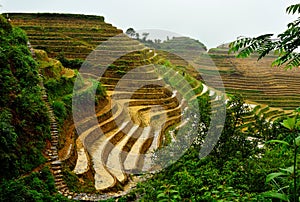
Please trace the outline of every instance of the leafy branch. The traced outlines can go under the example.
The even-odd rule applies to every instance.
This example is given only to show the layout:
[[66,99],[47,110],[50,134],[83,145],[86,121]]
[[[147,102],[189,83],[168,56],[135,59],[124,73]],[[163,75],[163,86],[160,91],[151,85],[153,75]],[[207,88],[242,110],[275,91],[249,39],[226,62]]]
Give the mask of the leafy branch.
[[[252,38],[248,37],[244,37],[232,42],[229,46],[230,48],[229,53],[233,53],[238,52],[237,57],[242,58],[249,57],[251,54],[258,53],[258,60],[259,60],[272,52],[279,57],[272,63],[272,66],[281,66],[285,64],[287,69],[300,66],[300,53],[295,51],[300,45],[300,17],[287,25],[287,29],[282,33],[278,35],[276,39],[271,38],[275,34],[266,34],[256,37]],[[289,14],[300,14],[300,4],[296,4],[288,7],[285,11]]]

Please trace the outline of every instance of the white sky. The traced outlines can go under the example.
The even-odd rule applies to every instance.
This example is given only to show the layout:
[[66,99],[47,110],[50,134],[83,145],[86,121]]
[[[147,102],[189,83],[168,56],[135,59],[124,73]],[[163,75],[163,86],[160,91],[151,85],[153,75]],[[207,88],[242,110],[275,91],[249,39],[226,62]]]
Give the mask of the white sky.
[[0,0],[0,12],[50,12],[69,13],[92,14],[104,16],[106,22],[113,24],[113,25],[126,31],[127,28],[132,27],[136,30],[149,29],[158,29],[170,31],[197,39],[205,44],[209,48],[218,46],[223,43],[233,41],[239,36],[255,36],[266,33],[279,33],[286,28],[286,24],[297,17],[288,15],[284,12],[288,5],[299,3],[299,0],[231,0],[163,0],[95,0],[16,0]]

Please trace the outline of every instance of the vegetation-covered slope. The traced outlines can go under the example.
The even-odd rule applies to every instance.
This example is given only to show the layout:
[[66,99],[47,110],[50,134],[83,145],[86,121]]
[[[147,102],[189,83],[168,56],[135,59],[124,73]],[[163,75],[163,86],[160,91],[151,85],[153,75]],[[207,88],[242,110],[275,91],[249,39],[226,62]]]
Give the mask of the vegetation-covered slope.
[[41,98],[41,87],[39,86],[40,80],[38,74],[38,66],[31,56],[31,54],[27,47],[27,38],[24,32],[18,28],[12,28],[1,16],[1,75],[1,126],[1,168],[1,178],[18,176],[30,171],[43,162],[45,162],[45,158],[42,156],[41,152],[46,145],[46,141],[49,137],[49,120],[47,114],[47,110]]
[[[183,137],[189,137],[191,129],[198,136],[184,156],[163,171],[154,175],[152,179],[138,184],[136,189],[119,201],[127,201],[142,200],[147,201],[171,200],[176,201],[212,201],[216,200],[235,201],[268,201],[260,194],[266,191],[277,189],[277,185],[265,185],[265,175],[280,168],[291,165],[292,150],[285,148],[286,153],[282,155],[281,148],[262,144],[271,139],[277,138],[292,143],[291,133],[275,120],[285,115],[282,110],[275,111],[267,106],[256,106],[252,112],[240,97],[232,97],[227,104],[227,114],[222,135],[209,156],[199,160],[199,153],[211,119],[212,107],[223,102],[216,94],[191,76],[198,76],[185,62],[178,64],[179,58],[171,58],[175,55],[148,49],[137,41],[121,35],[111,40],[108,46],[98,52],[100,60],[87,61],[99,68],[112,56],[129,50],[134,52],[124,55],[112,63],[101,76],[101,84],[97,82],[98,76],[95,72],[82,73],[63,67],[59,61],[47,57],[44,51],[36,50],[36,57],[48,96],[59,124],[58,156],[62,163],[62,176],[69,187],[57,187],[59,191],[70,196],[75,196],[80,200],[94,200],[127,193],[127,183],[136,177],[126,172],[144,170],[147,159],[140,155],[170,145],[179,137],[176,133],[184,124],[187,118],[184,114],[187,103],[191,100],[197,101],[200,109],[200,123],[196,125],[187,125],[187,130],[184,130]],[[50,144],[44,134],[49,138],[49,121],[46,114],[47,110],[41,100],[37,65],[33,60],[27,47],[27,40],[19,29],[13,28],[2,19],[4,29],[2,37],[4,39],[3,46],[1,70],[1,83],[5,84],[5,88],[0,88],[4,95],[1,104],[1,122],[3,131],[3,144],[17,142],[1,153],[4,158],[13,156],[12,152],[21,150],[20,155],[30,168],[24,168],[18,163],[18,158],[3,161],[4,168],[13,163],[20,166],[15,170],[26,175],[10,173],[9,169],[3,170],[5,179],[1,181],[1,199],[20,201],[24,200],[43,201],[65,200],[60,196],[52,196],[56,185],[47,168],[42,169],[45,161],[42,157],[43,144],[47,141],[46,149]],[[79,38],[92,31],[91,27],[100,22],[104,25],[102,17],[53,14],[11,14],[12,23],[18,23],[30,33],[29,39],[38,42],[33,46],[38,49],[39,43],[36,33],[48,35],[62,33],[63,37],[74,36],[71,43],[64,46],[69,58],[83,58],[89,53],[86,48],[84,54],[76,53],[77,44],[72,42],[78,40],[86,47],[109,39],[102,36],[113,36],[120,31],[114,28],[110,30],[98,29],[95,38]],[[91,93],[96,87],[98,95],[96,101],[96,121],[92,120],[95,116],[85,116],[85,111],[79,116],[79,130],[84,136],[77,138],[71,112],[74,82],[77,75],[82,92]],[[210,54],[219,68],[228,88],[231,84],[226,78],[236,75],[248,75],[246,69],[240,69],[231,64],[231,58],[225,54]],[[206,63],[204,54],[194,61],[195,66],[213,79],[215,74]],[[50,38],[40,42],[48,45],[45,49],[52,56],[58,56],[63,49],[54,49]],[[183,53],[188,47],[197,51],[204,46],[199,41],[196,47],[184,43],[184,38],[177,38],[176,44],[182,44]],[[26,148],[37,148],[35,155],[37,162],[33,162]],[[237,93],[238,86],[243,84],[240,78],[237,85],[231,85],[235,90],[230,92]],[[183,149],[176,145],[172,148],[175,153]],[[38,32],[36,27],[45,27],[46,31]],[[281,179],[280,184],[289,183],[289,179]],[[275,122],[271,123],[263,118],[261,114],[266,114],[266,118]],[[171,40],[165,48],[173,49]],[[156,68],[155,63],[162,64],[162,69]],[[18,125],[29,121],[30,129],[25,125]],[[100,127],[104,132],[104,135],[95,130]],[[90,192],[83,196],[74,192]],[[20,54],[9,46],[22,50]],[[171,65],[166,59],[170,59],[175,66]],[[36,117],[45,122],[36,122]],[[16,141],[10,141],[10,137],[15,137]],[[107,190],[115,193],[104,194]],[[46,24],[47,19],[54,24]],[[30,110],[39,111],[36,115]],[[171,155],[162,153],[162,157]],[[15,189],[19,193],[13,196]],[[30,31],[29,26],[35,27]],[[292,190],[292,185],[287,190]],[[30,171],[42,171],[37,173]],[[25,103],[27,108],[22,107]]]
[[[229,50],[228,45],[222,45],[217,48],[209,49],[208,54],[198,54],[202,51],[192,46],[187,46],[193,39],[175,38],[177,37],[156,45],[160,49],[164,51],[163,55],[174,65],[179,67],[186,66],[190,63],[194,67],[186,69],[188,72],[204,82],[204,78],[212,84],[214,84],[217,89],[222,89],[231,94],[241,94],[248,103],[265,104],[275,108],[281,108],[287,110],[292,110],[296,108],[300,105],[300,96],[299,87],[300,69],[294,69],[290,71],[277,67],[271,67],[272,62],[276,56],[268,56],[257,62],[257,57],[253,56],[253,57],[243,59],[237,58],[232,54],[228,54]],[[219,80],[217,74],[220,74],[222,81]],[[174,49],[171,44],[176,44],[176,48]],[[180,41],[185,41],[181,46]],[[191,43],[195,46],[196,42]],[[194,55],[195,52],[199,55]],[[225,85],[218,85],[222,83]]]
[[[10,13],[11,22],[25,30],[34,48],[45,49],[50,57],[59,57],[62,61],[64,57],[69,58],[84,59],[97,45],[111,37],[123,32],[105,22],[103,17],[95,16],[60,14],[34,14]],[[300,75],[299,70],[295,69],[292,77],[290,73],[278,68],[270,68],[271,62],[274,58],[268,56],[258,63],[255,57],[243,60],[235,58],[234,55],[228,55],[228,49],[226,45],[218,48],[209,50],[209,55],[217,67],[222,77],[226,92],[234,94],[242,94],[245,99],[250,101],[268,105],[271,107],[277,107],[287,109],[293,109],[298,106],[300,101],[297,82]],[[194,40],[183,37],[176,37],[173,39],[160,43],[154,43],[151,41],[145,41],[146,45],[161,50],[168,51],[159,53],[168,59],[175,65],[182,66],[186,66],[188,63],[177,56],[176,51],[184,54],[189,54],[196,52],[200,49],[206,50],[205,46],[201,43]],[[205,57],[197,56],[193,56],[195,62],[199,71],[207,76],[211,76],[211,80],[214,80],[214,72],[206,63]],[[173,50],[175,45],[177,50]],[[191,59],[191,54],[187,56]],[[194,45],[199,43],[199,46]]]
[[49,120],[45,104],[42,100],[41,81],[38,72],[38,66],[32,57],[27,45],[28,40],[25,33],[19,28],[14,28],[0,15],[0,75],[1,91],[0,102],[0,128],[1,132],[0,149],[0,201],[52,201],[56,200],[65,201],[63,197],[58,195],[54,195],[56,191],[54,184],[54,180],[47,165],[47,158],[43,153],[49,144],[50,133]]
[[[214,49],[209,51],[211,57],[220,71],[226,92],[234,94],[241,94],[247,100],[263,104],[267,104],[271,107],[276,107],[291,110],[297,108],[300,104],[300,94],[299,83],[300,73],[299,69],[295,69],[288,71],[280,67],[271,67],[272,62],[276,56],[268,56],[257,62],[257,57],[253,56],[245,59],[237,58],[233,55],[228,55],[228,48],[219,49]],[[197,61],[201,66],[201,58]]]
[[122,31],[108,23],[104,22],[104,17],[98,16],[64,14],[57,14],[39,13],[35,14],[15,13],[8,13],[12,24],[25,30],[29,38],[33,48],[40,49],[47,51],[48,55],[53,58],[61,54],[67,58],[72,59],[85,59],[88,54],[102,42],[115,35],[122,33]]

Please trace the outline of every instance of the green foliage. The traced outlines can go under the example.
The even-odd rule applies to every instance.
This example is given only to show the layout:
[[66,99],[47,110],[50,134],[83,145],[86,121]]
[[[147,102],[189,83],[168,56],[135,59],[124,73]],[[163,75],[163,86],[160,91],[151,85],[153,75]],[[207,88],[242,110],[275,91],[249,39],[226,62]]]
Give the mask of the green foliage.
[[286,11],[289,15],[290,14],[300,13],[300,4],[295,4],[293,5],[292,5],[288,7],[287,7]]
[[[100,100],[105,98],[106,94],[106,90],[101,83],[97,81],[92,79],[88,82],[84,81],[80,74],[77,74],[78,79],[80,84],[77,89],[84,89],[76,91],[73,95],[75,77],[69,78],[63,76],[57,77],[57,76],[45,78],[44,85],[47,90],[48,96],[53,108],[55,116],[56,116],[58,121],[61,126],[64,122],[71,114],[72,110],[72,102],[73,96],[76,96],[76,101],[83,103],[85,106],[87,100],[94,96],[96,92],[95,99],[96,104]],[[51,75],[51,73],[48,74]]]
[[[274,137],[279,139],[269,141],[268,143],[283,143],[284,147],[278,147],[268,144],[261,151],[257,147],[257,142],[248,140],[247,137],[255,130],[246,132],[239,127],[244,124],[243,119],[249,112],[241,97],[232,97],[228,104],[225,126],[219,141],[210,155],[199,160],[200,143],[203,139],[202,132],[208,132],[199,126],[195,129],[199,134],[194,143],[178,161],[163,171],[154,175],[152,179],[144,183],[140,183],[134,191],[118,201],[133,201],[137,199],[144,201],[268,201],[269,197],[284,200],[295,199],[299,196],[293,194],[299,193],[299,186],[292,183],[299,181],[295,164],[296,160],[289,157],[296,155],[300,142],[300,136],[296,137],[293,132],[298,132],[299,123],[296,118],[291,118],[284,121],[281,126],[276,123],[272,126],[255,117],[255,127],[259,131],[256,135],[262,140],[268,140]],[[46,109],[41,99],[40,90],[38,86],[37,66],[26,46],[27,39],[24,33],[19,29],[10,27],[1,16],[0,43],[0,81],[2,85],[0,103],[1,132],[0,141],[0,201],[68,201],[62,197],[53,195],[55,191],[54,181],[49,170],[43,170],[39,173],[33,173],[29,176],[17,179],[20,175],[31,170],[46,160],[40,155],[49,131],[49,121],[46,115]],[[45,78],[45,83],[55,114],[62,125],[71,112],[74,79],[65,77],[55,78]],[[253,39],[242,39],[231,47],[233,51],[245,48],[239,55],[244,57],[258,51],[261,58],[279,45],[270,39],[271,35],[264,35]],[[96,90],[96,101],[105,97],[105,89],[98,81],[90,80],[82,83],[82,90],[76,95],[83,104]],[[201,112],[201,122],[208,128],[210,120],[209,116],[211,112],[208,93],[197,98]],[[79,187],[78,177],[69,170],[64,170],[64,177],[71,189],[84,192],[86,187]],[[67,67],[78,68],[82,61],[78,60],[68,60],[61,54],[58,59]],[[298,24],[289,24],[290,31],[284,34],[280,40],[284,41],[289,34],[299,34],[297,30],[293,30]],[[187,76],[184,78],[190,83],[196,93],[203,91],[201,86],[197,88],[196,82]],[[287,9],[287,12],[293,14],[299,12],[299,4]],[[174,41],[170,40],[164,44],[156,43],[156,46],[164,46],[171,49]],[[283,49],[278,49],[280,56],[284,56],[290,45],[286,45]],[[187,43],[181,43],[183,48],[199,48],[200,44],[194,47]],[[179,81],[171,77],[170,82],[175,84]],[[117,73],[121,75],[125,72],[119,69]],[[170,66],[169,61],[165,61],[165,66]],[[46,17],[43,15],[32,15],[36,17]],[[274,191],[287,191],[287,194]],[[114,65],[110,69],[117,69]],[[276,184],[270,184],[276,180]]]
[[134,29],[132,28],[128,28],[125,33],[130,37],[134,38],[132,37],[136,36],[136,33]]
[[5,33],[3,32],[10,32],[12,29],[12,27],[8,21],[7,23],[7,21],[1,14],[0,16],[0,27],[2,28],[1,31],[1,32]]
[[145,39],[145,36],[141,39],[138,40],[143,43],[147,46],[158,50],[168,51],[170,53],[183,53],[189,51],[196,51],[197,53],[202,52],[207,50],[207,48],[204,44],[197,40],[187,37],[173,37],[172,39],[161,42],[158,38],[153,41],[149,39],[147,41],[146,39],[148,35],[147,35]]
[[67,114],[67,113],[64,102],[60,101],[53,101],[52,105],[55,116],[57,117],[59,122],[62,124],[63,122],[64,119],[65,121]]
[[295,130],[299,125],[300,124],[300,120],[298,124],[298,121],[296,121],[296,117],[291,117],[293,118],[288,118],[285,120],[283,120],[282,124],[283,126],[291,131]]
[[249,157],[258,152],[257,147],[257,143],[247,140],[248,134],[241,131],[239,126],[243,125],[243,118],[247,115],[249,111],[248,107],[244,103],[242,98],[238,96],[234,96],[228,101],[227,106],[225,123],[224,128],[220,137],[217,144],[211,153],[211,155],[215,157],[216,162],[221,166],[227,161],[234,157],[243,159]]
[[101,100],[105,99],[106,95],[107,95],[106,93],[106,89],[102,84],[101,82],[95,82],[96,88],[96,94],[97,100],[95,101],[99,102],[99,100]]
[[122,70],[117,70],[116,73],[120,76],[122,76],[126,74],[126,71]]
[[289,201],[287,196],[284,194],[272,192],[267,192],[263,194],[260,196],[267,198],[272,198],[279,199],[285,201]]
[[71,113],[72,109],[72,96],[73,92],[74,78],[71,78],[62,77],[58,78],[48,78],[44,83],[45,88],[47,89],[48,95],[50,102],[52,105],[54,113],[60,125],[63,125],[64,122]]
[[1,181],[0,188],[0,201],[16,201],[20,202],[33,201],[39,202],[48,201],[63,201],[67,202],[69,200],[58,194],[56,196],[55,193],[56,189],[55,188],[54,179],[49,169],[50,168],[44,168],[38,173],[35,172],[24,178],[16,180],[5,180]]
[[84,61],[81,59],[67,59],[62,51],[56,58],[61,62],[64,67],[74,69],[80,69],[80,68]]
[[[41,88],[38,86],[39,82],[37,65],[31,56],[31,54],[27,47],[27,38],[25,34],[21,29],[13,28],[7,31],[5,26],[1,26],[0,33],[1,42],[0,54],[1,72],[0,77],[1,85],[3,85],[1,89],[0,108],[1,125],[0,148],[0,201],[68,201],[61,196],[52,196],[55,191],[54,180],[49,170],[43,170],[39,173],[33,173],[27,177],[18,179],[19,175],[29,172],[46,161],[41,152],[44,148],[46,138],[49,138],[50,129],[49,128],[49,120],[47,114],[47,109],[41,98]],[[3,23],[3,18],[1,15],[1,23]]]
[[168,60],[166,60],[163,65],[167,67],[171,67],[171,62]]
[[[86,193],[94,193],[96,192],[93,182],[89,179],[87,179],[83,176],[80,177],[80,178],[66,166],[63,166],[62,172],[64,181],[66,182],[69,189],[74,192],[79,193],[85,192]],[[82,179],[84,179],[84,182],[82,182]]]
[[178,191],[175,189],[175,185],[164,185],[159,188],[157,192],[158,193],[157,198],[159,202],[175,202],[181,200],[181,198]]
[[[289,153],[288,158],[293,160],[292,165],[285,169],[279,168],[280,172],[274,172],[267,175],[266,180],[266,184],[271,182],[274,186],[272,191],[268,191],[260,195],[265,198],[274,198],[286,201],[293,201],[297,202],[300,200],[299,193],[300,192],[299,179],[297,172],[298,168],[297,164],[298,152],[300,141],[299,131],[300,129],[300,121],[297,116],[295,117],[284,119],[281,125],[289,132],[282,130],[284,134],[277,137],[281,139],[277,139],[271,140],[266,143],[278,143],[283,146],[280,153]],[[230,52],[236,52],[240,50],[237,56],[240,57],[247,57],[255,52],[259,53],[258,60],[264,57],[272,51],[279,57],[271,65],[278,66],[286,64],[286,68],[298,67],[300,64],[300,54],[294,51],[300,46],[300,42],[299,38],[300,32],[299,26],[300,22],[299,16],[298,19],[288,24],[286,30],[282,33],[278,35],[276,40],[272,40],[271,38],[274,34],[267,34],[254,38],[243,38],[235,41],[230,44]],[[300,14],[300,4],[296,4],[288,7],[285,11],[289,14]]]
[[10,110],[11,109],[4,108],[0,113],[0,117],[1,123],[0,121],[1,138],[1,142],[0,140],[2,146],[1,149],[4,152],[1,152],[1,155],[7,152],[9,152],[10,149],[13,148],[16,143],[17,139],[17,135],[15,132],[15,130],[12,124],[13,119],[12,121],[13,116]]
[[[300,138],[300,121],[297,116],[293,117],[290,117],[282,121],[282,126],[289,130],[293,135],[293,139],[291,143],[281,140],[272,140],[267,142],[272,143],[278,143],[286,146],[293,151],[293,165],[289,167],[284,169],[280,168],[280,172],[276,172],[268,174],[266,178],[266,183],[271,183],[269,182],[273,182],[278,191],[270,191],[263,194],[264,198],[265,197],[277,198],[282,200],[287,201],[293,200],[295,202],[299,202],[300,198],[299,194],[300,188],[299,183],[300,181],[297,172],[298,168],[297,163],[297,158],[299,146]],[[284,186],[281,186],[280,183],[284,184]],[[279,179],[279,183],[275,180]],[[283,178],[283,180],[281,179],[279,178]]]
[[69,79],[64,77],[62,77],[57,79],[55,78],[49,78],[44,84],[47,91],[51,100],[55,100],[65,95],[72,94],[73,92],[74,79],[72,78]]
[[[149,181],[139,184],[136,190],[133,191],[132,195],[138,196],[141,201],[159,201],[159,199],[166,201],[232,201],[258,201],[259,197],[257,193],[259,187],[261,192],[265,190],[259,185],[263,184],[263,176],[257,171],[262,168],[256,166],[258,159],[245,159],[242,161],[238,159],[233,159],[227,162],[223,169],[214,163],[214,159],[209,156],[203,159],[198,159],[198,149],[190,148],[188,152],[174,164],[161,172],[154,175]],[[254,178],[258,178],[259,174],[262,176],[261,181],[254,181]],[[253,186],[257,189],[254,192]],[[262,162],[261,165],[265,165]]]
[[[266,182],[266,176],[271,172],[276,172],[278,168],[282,168],[289,167],[286,169],[280,169],[280,172],[285,173],[279,176],[287,176],[291,177],[293,171],[289,166],[294,162],[290,157],[294,155],[292,151],[281,152],[282,147],[275,147],[271,144],[267,144],[263,149],[258,149],[256,141],[247,140],[248,135],[252,135],[252,132],[241,131],[238,126],[243,123],[243,117],[249,114],[247,107],[245,106],[242,98],[238,97],[232,97],[228,104],[226,119],[223,133],[211,154],[199,160],[199,152],[201,148],[201,144],[196,143],[201,137],[201,130],[198,131],[200,137],[195,139],[195,142],[181,158],[173,164],[160,172],[155,174],[151,179],[146,182],[138,184],[137,188],[129,194],[132,198],[123,201],[133,201],[137,199],[141,201],[243,201],[271,201],[270,196],[283,197],[273,191],[277,188],[272,184]],[[275,123],[272,125],[260,125],[260,140],[268,139],[279,136],[280,140],[292,143],[292,140],[286,138],[287,131],[282,124]],[[201,121],[208,125],[210,121],[206,117],[209,113],[205,110],[201,110]],[[268,181],[273,181],[277,174],[268,176]],[[287,182],[284,178],[277,182],[283,184]],[[274,131],[273,136],[269,135],[270,131]],[[203,100],[203,107],[207,101]],[[255,121],[259,117],[254,117]]]
[[[269,54],[273,51],[279,57],[271,64],[274,66],[280,66],[286,63],[286,68],[298,67],[300,64],[300,53],[294,51],[300,46],[300,39],[299,41],[300,31],[299,27],[300,21],[299,16],[298,19],[292,22],[287,25],[287,29],[282,33],[278,35],[276,40],[270,39],[274,34],[267,34],[263,35],[253,38],[246,37],[242,38],[230,43],[230,52],[236,52],[240,50],[237,56],[240,57],[247,57],[254,53],[259,53],[258,60],[264,57]],[[295,14],[299,14],[300,4],[296,4],[288,7],[286,10],[287,13]]]
[[[1,63],[0,74],[1,89],[0,106],[1,111],[0,115],[1,119],[0,125],[1,125],[0,149],[1,153],[0,158],[0,178],[7,179],[18,176],[29,171],[45,161],[41,152],[45,145],[45,139],[49,137],[50,132],[49,125],[49,119],[47,115],[47,110],[45,105],[41,98],[41,90],[39,86],[39,80],[37,74],[38,70],[37,65],[31,56],[31,54],[27,47],[27,38],[24,32],[18,28],[7,29],[8,25],[0,28],[0,65]],[[1,23],[5,25],[5,21],[1,15]]]

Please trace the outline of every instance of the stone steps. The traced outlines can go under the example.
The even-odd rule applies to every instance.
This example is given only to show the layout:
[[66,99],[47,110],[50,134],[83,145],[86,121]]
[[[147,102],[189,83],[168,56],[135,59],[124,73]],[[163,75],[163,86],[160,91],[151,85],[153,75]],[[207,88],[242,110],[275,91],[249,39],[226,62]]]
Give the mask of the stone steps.
[[[69,192],[69,190],[66,184],[62,178],[63,177],[62,172],[61,161],[59,161],[57,145],[58,145],[58,138],[59,134],[58,129],[58,125],[55,119],[55,117],[52,109],[48,100],[48,97],[45,91],[42,91],[42,99],[44,100],[45,104],[48,109],[48,113],[50,120],[50,125],[51,141],[51,145],[50,149],[46,151],[46,155],[47,153],[50,161],[51,161],[51,165],[50,169],[51,169],[54,176],[54,178],[56,189],[69,199],[73,198],[73,193]],[[35,60],[35,56],[34,51],[29,42],[28,43],[28,47],[30,50]]]

